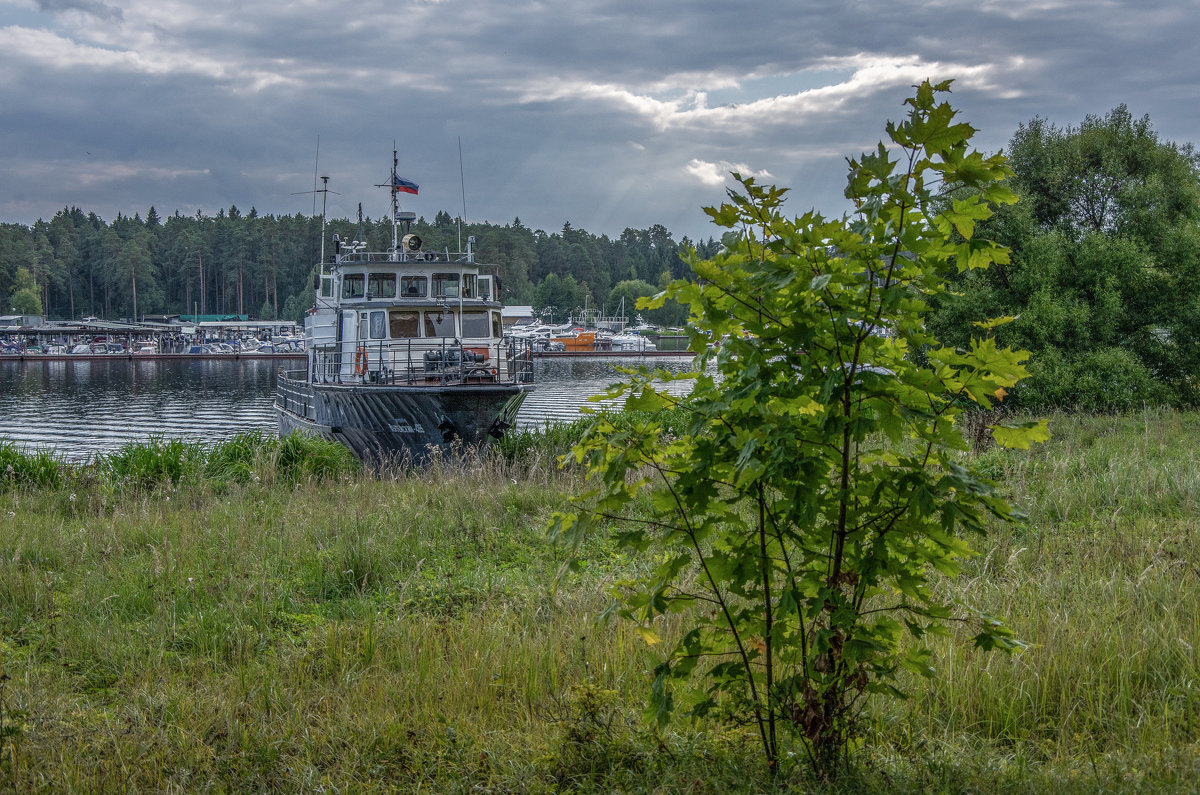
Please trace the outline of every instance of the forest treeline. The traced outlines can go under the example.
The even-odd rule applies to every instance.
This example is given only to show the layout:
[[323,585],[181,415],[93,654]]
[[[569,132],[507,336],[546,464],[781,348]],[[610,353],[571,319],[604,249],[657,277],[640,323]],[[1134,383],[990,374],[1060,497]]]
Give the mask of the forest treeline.
[[[89,315],[112,319],[168,314],[249,315],[256,318],[298,320],[312,303],[312,276],[320,257],[321,220],[313,217],[261,215],[232,206],[212,214],[160,216],[154,207],[133,216],[120,215],[109,224],[94,213],[72,206],[32,225],[0,224],[0,296],[6,309],[58,319],[76,319]],[[431,221],[421,218],[412,225],[427,251],[459,250],[472,235],[478,261],[499,265],[506,304],[530,304],[561,321],[580,306],[618,311],[623,297],[626,315],[634,317],[636,297],[657,293],[660,286],[689,272],[680,252],[694,245],[702,256],[710,256],[719,248],[716,242],[675,241],[667,228],[627,229],[616,239],[575,228],[568,222],[555,234],[530,229],[517,218],[508,224],[463,223],[442,210]],[[370,250],[383,250],[391,245],[392,228],[385,218],[357,220],[328,220],[325,239],[366,241]],[[687,320],[676,305],[646,313],[651,321],[677,325]]]
[[[974,235],[1009,247],[1011,260],[988,269],[971,269],[966,262],[945,275],[952,289],[937,300],[929,325],[943,342],[962,347],[988,318],[1012,317],[994,330],[998,343],[1031,351],[1030,376],[1006,398],[1009,405],[1035,409],[1057,407],[1107,411],[1154,405],[1200,406],[1200,172],[1200,159],[1191,145],[1162,141],[1146,116],[1137,119],[1122,104],[1103,116],[1088,115],[1079,126],[1059,127],[1039,117],[1019,126],[1004,152],[1014,173],[1008,182],[1020,199],[980,224]],[[156,314],[246,314],[261,318],[298,319],[311,304],[313,265],[319,260],[320,220],[306,216],[263,216],[231,207],[214,215],[160,217],[155,210],[109,222],[73,207],[31,226],[0,224],[0,308],[64,319],[93,315],[111,319]],[[693,246],[701,260],[719,255],[721,241],[676,241],[664,226],[626,230],[615,240],[566,225],[554,234],[528,228],[517,219],[503,226],[487,223],[462,224],[444,210],[413,225],[429,250],[459,249],[459,240],[473,235],[479,260],[500,265],[505,302],[549,310],[557,321],[584,304],[614,314],[622,304],[631,319],[637,297],[655,294],[672,279],[692,276],[684,252]],[[326,232],[379,249],[390,245],[391,227],[385,220],[343,221],[331,221]],[[643,313],[652,322],[677,326],[687,320],[678,304]],[[947,185],[942,201],[961,199],[962,189]]]

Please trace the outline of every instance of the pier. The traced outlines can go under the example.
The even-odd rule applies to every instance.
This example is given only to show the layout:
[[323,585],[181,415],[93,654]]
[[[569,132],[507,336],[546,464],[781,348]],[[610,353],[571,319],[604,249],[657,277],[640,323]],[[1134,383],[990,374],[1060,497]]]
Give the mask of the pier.
[[304,354],[296,335],[296,323],[289,321],[257,321],[238,316],[201,316],[188,320],[173,316],[161,316],[139,322],[107,321],[92,317],[77,321],[47,321],[43,316],[0,316],[0,358],[15,358],[23,360],[46,360],[92,358],[211,358],[215,359],[258,358],[302,359]]

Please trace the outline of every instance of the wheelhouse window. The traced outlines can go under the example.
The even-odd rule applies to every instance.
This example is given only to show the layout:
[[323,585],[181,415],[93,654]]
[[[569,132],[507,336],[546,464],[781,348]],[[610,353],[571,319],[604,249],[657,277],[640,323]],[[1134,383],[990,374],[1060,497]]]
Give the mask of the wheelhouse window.
[[462,316],[462,338],[485,338],[489,336],[489,322],[488,313],[484,312],[464,312]]
[[359,329],[358,336],[359,340],[374,339],[381,339],[385,338],[386,322],[386,313],[382,310],[370,312],[361,312],[359,315]]
[[367,296],[373,298],[394,298],[396,295],[396,275],[389,273],[371,273],[368,278],[367,287]]
[[478,297],[479,297],[485,300],[492,300],[491,276],[478,276],[479,290]]
[[320,277],[320,295],[324,298],[332,298],[334,293],[333,278],[330,274]]
[[345,274],[342,278],[342,298],[347,299],[360,298],[364,297],[365,291],[364,292],[365,281],[364,274]]
[[477,287],[477,276],[474,274],[462,274],[462,293],[464,299],[473,299],[478,298]]
[[491,312],[492,322],[492,337],[499,338],[503,336],[503,326],[502,317],[500,312]]
[[401,297],[408,298],[422,298],[427,296],[428,278],[423,276],[405,276],[401,277]]
[[457,298],[459,295],[459,289],[460,275],[456,273],[434,273],[432,277],[433,279],[433,296],[443,298]]
[[387,312],[380,310],[370,312],[369,331],[370,339],[385,339],[387,327],[386,322]]
[[420,318],[419,312],[404,310],[391,310],[389,316],[390,336],[397,339],[410,338],[415,338],[419,336]]
[[424,314],[425,320],[424,327],[425,337],[451,337],[455,336],[454,314],[450,312],[434,311],[429,311]]

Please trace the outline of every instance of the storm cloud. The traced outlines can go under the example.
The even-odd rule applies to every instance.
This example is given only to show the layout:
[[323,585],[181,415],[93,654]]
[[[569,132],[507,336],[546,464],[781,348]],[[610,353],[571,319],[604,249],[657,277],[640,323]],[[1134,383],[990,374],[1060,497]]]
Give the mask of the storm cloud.
[[985,150],[1001,150],[1020,123],[1038,115],[1065,126],[1125,103],[1135,115],[1149,114],[1163,139],[1185,142],[1197,139],[1200,8],[1196,2],[1036,0],[791,2],[576,0],[495,2],[460,0],[267,3],[226,0],[0,0],[0,220],[27,224],[73,205],[110,219],[118,213],[212,213],[232,205],[274,214],[312,213],[315,171],[330,177],[330,215],[385,214],[388,194],[373,187],[387,178],[395,145],[402,175],[422,185],[406,206],[429,218],[442,209],[475,220],[512,221],[555,232],[566,221],[600,235],[662,223],[678,237],[716,234],[700,208],[721,202],[732,170],[791,188],[788,210],[841,214],[845,159],[875,145],[888,118],[898,118],[913,83],[954,78],[953,101]]

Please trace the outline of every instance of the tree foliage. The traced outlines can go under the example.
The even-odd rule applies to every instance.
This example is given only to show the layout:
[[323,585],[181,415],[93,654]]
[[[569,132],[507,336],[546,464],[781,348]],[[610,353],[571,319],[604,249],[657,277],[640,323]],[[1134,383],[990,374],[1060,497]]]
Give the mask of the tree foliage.
[[[655,671],[648,713],[662,722],[678,711],[694,717],[719,717],[754,725],[771,768],[781,759],[783,736],[798,738],[819,774],[834,775],[867,696],[896,693],[901,670],[933,675],[923,638],[955,618],[974,622],[978,647],[1010,649],[1019,645],[998,620],[940,600],[930,582],[935,572],[953,576],[972,550],[962,533],[982,533],[990,517],[1009,520],[1014,511],[970,465],[956,420],[966,404],[988,409],[1023,377],[1025,352],[1002,348],[987,334],[960,347],[944,346],[924,328],[930,298],[944,291],[947,275],[1007,261],[1005,249],[974,234],[977,225],[1014,198],[1002,181],[1009,173],[1001,156],[986,157],[968,146],[973,132],[938,95],[950,86],[923,83],[909,100],[906,120],[886,126],[891,143],[850,162],[847,196],[857,209],[853,216],[833,221],[813,213],[789,220],[779,211],[786,191],[738,177],[745,192],[708,213],[719,226],[736,231],[718,256],[690,263],[702,282],[676,281],[649,305],[672,297],[692,308],[691,345],[699,353],[691,396],[677,400],[654,384],[676,376],[644,371],[608,392],[639,414],[601,415],[572,455],[586,465],[594,488],[552,522],[559,539],[578,545],[592,528],[614,526],[621,543],[653,555],[653,573],[617,587],[617,613],[635,622],[650,643],[659,642],[661,616],[684,615],[682,636]],[[1047,436],[1044,423],[995,425],[997,442],[1022,447]],[[672,434],[652,412],[668,406],[683,414],[684,433]]]
[[14,311],[23,314],[37,315],[41,313],[42,304],[40,295],[33,276],[27,268],[18,268],[14,280],[15,290],[12,295],[10,308]]
[[1104,117],[1088,116],[1078,128],[1059,128],[1039,118],[1019,127],[1009,146],[1019,204],[1004,209],[985,227],[984,234],[1012,249],[1011,262],[985,272],[971,272],[960,277],[954,294],[941,297],[932,325],[948,339],[962,343],[973,321],[992,315],[1013,315],[1017,320],[997,333],[1001,340],[1035,352],[1031,378],[1013,393],[1014,402],[1031,407],[1059,406],[1118,411],[1157,402],[1194,406],[1200,399],[1200,346],[1193,331],[1200,317],[1200,161],[1190,147],[1160,142],[1147,117],[1134,119],[1123,104]]
[[[212,216],[175,214],[162,218],[152,206],[143,217],[120,215],[110,223],[77,208],[65,208],[48,221],[39,221],[32,226],[0,225],[0,301],[13,305],[17,270],[23,267],[34,282],[24,288],[39,296],[43,311],[53,318],[77,318],[88,314],[113,318],[150,314],[266,314],[265,319],[300,319],[312,301],[312,276],[320,251],[320,220],[304,216],[260,216],[254,208],[244,213],[235,205]],[[459,240],[473,235],[479,261],[498,265],[507,303],[555,306],[561,319],[584,304],[585,296],[595,308],[604,304],[614,284],[633,279],[658,284],[666,273],[668,281],[687,273],[682,253],[693,245],[685,239],[677,243],[662,225],[643,230],[628,229],[617,239],[594,235],[566,224],[558,234],[529,229],[516,218],[511,224],[463,223],[440,210],[429,223],[419,218],[413,229],[425,242],[426,250],[459,250]],[[391,244],[391,226],[383,219],[330,219],[326,232],[382,249]],[[677,317],[669,310],[657,313],[665,320]],[[699,248],[713,251],[717,245],[710,240]],[[33,306],[28,293],[22,299],[23,306]]]

